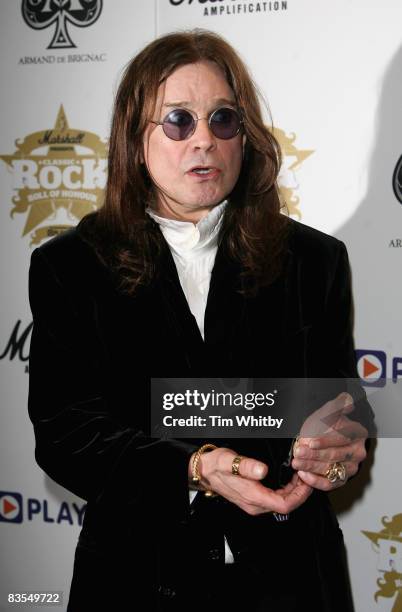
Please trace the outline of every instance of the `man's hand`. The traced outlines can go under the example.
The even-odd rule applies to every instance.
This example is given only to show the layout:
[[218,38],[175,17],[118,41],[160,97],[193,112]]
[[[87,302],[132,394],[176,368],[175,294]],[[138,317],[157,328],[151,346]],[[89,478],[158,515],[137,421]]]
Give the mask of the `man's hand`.
[[[352,476],[357,473],[360,462],[366,458],[365,440],[368,434],[367,429],[357,422],[351,420],[346,414],[353,410],[353,400],[349,394],[342,392],[339,396],[327,403],[308,417],[302,427],[301,434],[295,449],[292,465],[300,479],[309,486],[325,491],[329,491],[340,487]],[[325,475],[330,465],[336,462],[344,463],[346,471],[346,479],[331,483]]]
[[[225,448],[218,448],[210,452],[202,454],[198,464],[201,477],[201,484],[204,488],[212,490],[229,501],[233,503],[250,515],[257,515],[273,511],[282,514],[287,514],[303,504],[312,492],[312,487],[305,483],[295,474],[290,482],[284,487],[275,491],[264,486],[259,481],[268,474],[268,466],[262,462],[249,457],[243,457],[239,465],[239,475],[232,475],[232,463],[237,454],[233,450]],[[194,454],[189,461],[189,477],[191,480],[191,469]]]

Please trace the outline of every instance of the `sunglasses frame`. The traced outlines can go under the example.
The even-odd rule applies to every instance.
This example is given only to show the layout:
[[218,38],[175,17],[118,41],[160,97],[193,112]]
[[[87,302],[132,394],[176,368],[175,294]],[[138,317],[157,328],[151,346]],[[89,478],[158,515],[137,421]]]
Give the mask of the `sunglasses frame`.
[[[244,123],[241,112],[239,110],[232,108],[228,106],[221,106],[213,111],[206,117],[199,117],[194,113],[188,109],[179,107],[171,110],[164,118],[162,122],[158,122],[153,120],[148,121],[153,124],[162,126],[165,135],[171,140],[178,142],[189,139],[194,134],[199,120],[207,119],[209,128],[215,137],[221,140],[230,140],[239,134],[242,128],[242,124]],[[229,138],[221,138],[215,134],[211,126],[211,122],[214,114],[224,109],[226,109],[234,112],[238,115],[239,121],[239,126],[237,131],[234,135]],[[190,133],[184,138],[180,139],[175,139],[168,135],[164,129],[165,123],[167,119],[171,113],[177,111],[178,109],[187,113],[191,116],[193,120],[192,129]]]

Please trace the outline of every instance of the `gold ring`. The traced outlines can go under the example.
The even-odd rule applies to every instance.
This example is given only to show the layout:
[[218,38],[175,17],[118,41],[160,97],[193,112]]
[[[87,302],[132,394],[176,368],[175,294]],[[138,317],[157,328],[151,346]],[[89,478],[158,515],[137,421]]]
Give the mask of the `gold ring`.
[[338,481],[338,480],[342,481],[346,481],[346,468],[344,464],[340,462],[336,462],[331,464],[325,474],[325,477],[330,481],[328,482],[334,483]]
[[239,467],[240,463],[243,458],[242,456],[237,456],[233,459],[231,471],[233,475],[240,475],[239,471]]

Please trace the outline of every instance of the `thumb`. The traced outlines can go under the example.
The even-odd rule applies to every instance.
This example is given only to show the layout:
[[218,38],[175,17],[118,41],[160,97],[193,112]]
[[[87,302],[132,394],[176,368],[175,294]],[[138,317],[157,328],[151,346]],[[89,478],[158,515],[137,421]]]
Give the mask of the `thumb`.
[[246,457],[242,457],[242,458],[239,464],[239,475],[245,478],[256,480],[260,480],[266,476],[268,472],[268,466],[262,462],[251,458]]
[[346,392],[341,392],[335,399],[328,402],[323,406],[325,416],[320,418],[320,423],[326,426],[326,430],[319,433],[328,433],[335,428],[340,421],[341,423],[341,418],[351,412],[354,408],[352,396]]
[[341,394],[340,394],[339,398],[343,401],[343,407],[342,412],[343,414],[347,414],[353,411],[354,407],[353,398],[349,393],[345,392]]

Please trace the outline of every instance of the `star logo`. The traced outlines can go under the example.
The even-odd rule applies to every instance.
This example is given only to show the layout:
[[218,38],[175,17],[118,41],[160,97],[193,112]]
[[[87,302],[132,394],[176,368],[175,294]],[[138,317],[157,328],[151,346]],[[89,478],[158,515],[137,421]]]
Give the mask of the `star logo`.
[[26,215],[22,236],[31,235],[31,245],[37,245],[44,239],[61,232],[76,224],[83,216],[100,207],[106,182],[107,160],[107,144],[100,137],[91,132],[70,128],[62,105],[60,107],[54,127],[29,134],[22,140],[15,140],[16,150],[12,155],[0,155],[12,176],[12,187],[15,193],[12,199],[13,206],[10,213],[12,218],[16,215]]
[[402,612],[402,514],[397,514],[390,521],[386,516],[381,519],[384,528],[377,532],[361,531],[372,543],[373,548],[378,555],[377,569],[383,574],[377,581],[377,586],[379,587],[374,596],[376,602],[379,596],[388,598],[395,597],[392,612]]
[[280,196],[288,211],[289,215],[301,219],[302,215],[299,207],[300,199],[297,193],[299,186],[297,175],[298,171],[306,159],[314,153],[314,150],[304,149],[298,148],[295,143],[297,136],[293,133],[289,136],[285,131],[278,128],[273,128],[272,132],[280,144],[283,156],[282,165],[278,178],[278,184],[280,191]]

